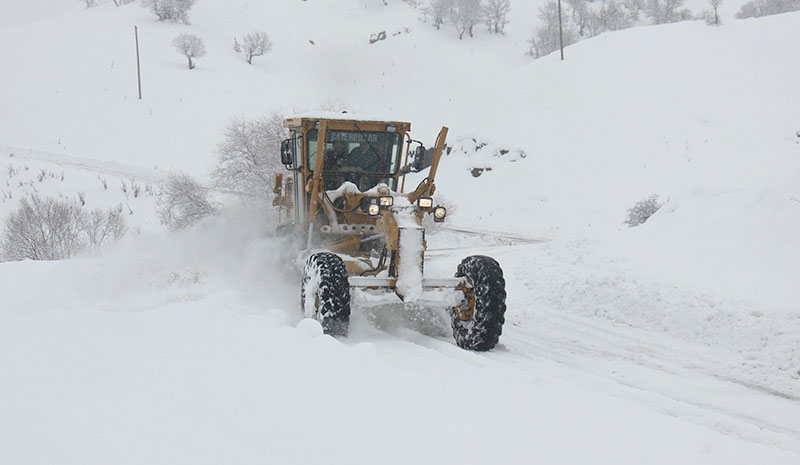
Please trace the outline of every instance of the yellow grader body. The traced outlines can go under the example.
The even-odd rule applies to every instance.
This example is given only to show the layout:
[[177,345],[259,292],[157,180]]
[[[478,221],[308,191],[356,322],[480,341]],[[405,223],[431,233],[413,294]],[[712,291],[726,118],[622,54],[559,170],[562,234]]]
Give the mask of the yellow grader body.
[[[281,158],[290,175],[276,174],[273,204],[281,210],[282,228],[302,239],[303,277],[301,299],[305,315],[318,319],[327,333],[346,336],[349,319],[351,295],[365,297],[362,302],[375,302],[380,295],[395,295],[406,304],[447,307],[453,319],[454,334],[461,347],[485,351],[497,343],[505,309],[505,290],[499,265],[491,258],[479,256],[467,257],[453,278],[432,279],[423,277],[426,242],[422,219],[429,214],[438,222],[446,220],[446,208],[434,204],[435,178],[445,145],[448,127],[442,128],[431,151],[410,137],[411,124],[407,122],[357,119],[344,115],[300,116],[284,120],[291,136],[281,145]],[[473,261],[480,270],[490,267],[490,274],[502,289],[492,291],[501,323],[489,338],[474,336],[478,325],[476,314],[483,301],[474,293],[478,271],[470,271]],[[413,190],[404,193],[406,174],[428,168],[428,174]],[[457,326],[462,333],[480,341],[459,340]],[[497,314],[490,321],[496,327]]]

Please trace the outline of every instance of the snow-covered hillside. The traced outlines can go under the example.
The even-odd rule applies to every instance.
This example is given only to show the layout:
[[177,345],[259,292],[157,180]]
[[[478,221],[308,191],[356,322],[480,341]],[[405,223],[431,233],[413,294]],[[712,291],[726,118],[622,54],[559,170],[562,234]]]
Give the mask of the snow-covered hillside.
[[[747,463],[794,464],[800,461],[800,92],[800,12],[737,22],[731,16],[742,2],[725,5],[725,25],[712,28],[699,21],[615,31],[568,47],[563,63],[556,54],[535,61],[525,55],[539,1],[513,0],[507,35],[458,40],[453,31],[421,22],[421,11],[400,0],[285,1],[200,0],[190,13],[191,25],[160,23],[138,3],[85,9],[76,1],[0,0],[0,194],[0,216],[5,217],[27,193],[85,199],[89,208],[123,206],[133,232],[105,253],[62,262],[0,262],[0,463],[307,463],[315,460],[340,463]],[[450,277],[464,255],[494,255],[504,268],[508,291],[507,322],[499,349],[487,354],[465,353],[453,344],[442,321],[356,311],[351,336],[340,341],[323,335],[317,322],[299,319],[297,280],[286,245],[248,211],[231,211],[193,231],[168,233],[153,211],[155,185],[174,169],[206,179],[230,118],[313,110],[322,106],[410,121],[416,138],[432,144],[441,125],[450,127],[449,146],[437,178],[438,191],[454,209],[445,228],[430,235],[426,275]],[[233,51],[233,39],[253,30],[267,31],[274,49],[249,65]],[[182,31],[202,36],[208,52],[191,72],[171,44]],[[655,193],[666,203],[650,220],[634,229],[624,226],[627,208]],[[139,26],[144,99],[137,94],[133,25]],[[382,30],[388,38],[370,45],[369,36]]]

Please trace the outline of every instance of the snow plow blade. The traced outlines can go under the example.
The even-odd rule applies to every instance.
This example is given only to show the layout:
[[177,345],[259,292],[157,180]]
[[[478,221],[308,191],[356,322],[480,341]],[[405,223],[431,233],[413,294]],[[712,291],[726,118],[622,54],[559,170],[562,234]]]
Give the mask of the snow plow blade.
[[468,287],[462,278],[422,279],[422,292],[420,296],[410,301],[402,296],[397,290],[397,278],[361,277],[349,277],[348,281],[351,291],[351,295],[354,299],[356,304],[363,306],[383,305],[387,303],[396,302],[412,303],[416,305],[435,307],[455,307],[461,304],[465,298],[463,290]]

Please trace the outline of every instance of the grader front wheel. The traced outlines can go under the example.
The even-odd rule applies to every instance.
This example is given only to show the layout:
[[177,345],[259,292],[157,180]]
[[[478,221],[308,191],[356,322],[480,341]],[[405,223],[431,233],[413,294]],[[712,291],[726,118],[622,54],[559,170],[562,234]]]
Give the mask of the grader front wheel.
[[463,277],[471,289],[466,293],[467,297],[464,308],[455,308],[451,313],[453,334],[458,345],[465,349],[479,351],[487,351],[495,347],[499,340],[504,322],[506,292],[502,269],[494,258],[479,255],[465,258],[458,267],[455,277]]
[[348,277],[344,262],[338,255],[327,252],[322,252],[311,255],[308,259],[304,268],[301,289],[301,307],[306,317],[315,319],[320,322],[325,334],[336,336],[347,336],[348,332],[350,316],[350,295]]

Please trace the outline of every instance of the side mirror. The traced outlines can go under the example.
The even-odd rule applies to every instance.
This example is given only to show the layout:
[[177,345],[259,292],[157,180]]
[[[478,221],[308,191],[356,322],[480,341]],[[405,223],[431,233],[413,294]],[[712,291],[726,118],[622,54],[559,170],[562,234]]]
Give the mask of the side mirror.
[[406,172],[418,172],[425,168],[424,164],[426,151],[425,147],[421,145],[416,147],[412,159],[407,167]]
[[414,172],[418,172],[424,169],[425,147],[421,145],[415,148],[414,159],[412,163],[412,167]]
[[281,146],[281,161],[283,165],[293,165],[295,158],[295,139],[287,139],[282,141]]

